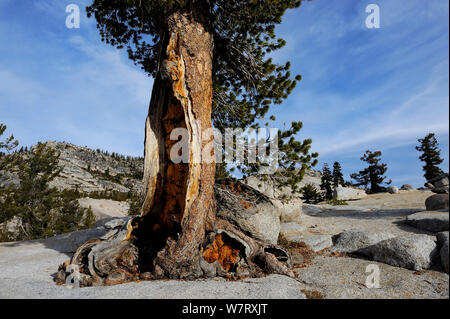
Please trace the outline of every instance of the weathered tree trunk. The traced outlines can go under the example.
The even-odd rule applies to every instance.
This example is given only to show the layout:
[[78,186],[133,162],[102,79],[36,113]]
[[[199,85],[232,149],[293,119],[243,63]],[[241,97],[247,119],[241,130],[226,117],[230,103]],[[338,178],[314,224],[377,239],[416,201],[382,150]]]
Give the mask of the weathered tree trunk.
[[[142,213],[144,224],[144,233],[158,231],[158,238],[162,238],[165,244],[167,237],[171,238],[156,258],[156,264],[162,268],[165,274],[176,277],[193,276],[193,264],[198,264],[201,246],[204,242],[206,230],[211,230],[214,222],[214,189],[215,161],[202,161],[202,151],[212,138],[202,140],[202,131],[211,128],[212,90],[212,63],[213,41],[212,34],[205,28],[203,23],[185,14],[176,13],[169,17],[165,42],[165,58],[160,63],[160,75],[156,78],[146,124],[145,158],[144,171],[145,197]],[[173,145],[178,142],[170,139],[171,131],[178,128],[186,129],[189,145],[186,163],[174,163],[171,155]]]
[[[99,240],[91,241],[80,247],[70,262],[60,266],[58,277],[60,282],[65,281],[71,264],[79,268],[81,286],[115,284],[138,279],[178,278],[191,279],[220,275],[238,278],[244,276],[255,275],[263,270],[285,274],[292,276],[292,272],[278,260],[289,262],[289,257],[283,250],[254,240],[241,232],[228,222],[216,219],[214,189],[215,163],[212,155],[213,149],[209,149],[213,136],[202,136],[203,131],[211,128],[212,90],[213,36],[202,19],[189,14],[175,13],[168,18],[164,38],[164,49],[161,53],[160,66],[154,85],[146,125],[144,177],[145,195],[141,216],[133,219],[125,226],[114,230]],[[185,162],[174,163],[173,145],[179,141],[170,138],[173,129],[184,128],[189,142]]]

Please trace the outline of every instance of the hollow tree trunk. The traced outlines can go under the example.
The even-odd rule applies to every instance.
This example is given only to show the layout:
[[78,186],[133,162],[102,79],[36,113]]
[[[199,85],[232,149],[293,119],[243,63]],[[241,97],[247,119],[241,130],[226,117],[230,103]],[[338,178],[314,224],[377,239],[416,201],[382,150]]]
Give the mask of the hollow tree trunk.
[[[79,248],[70,261],[60,266],[57,277],[59,283],[67,282],[74,265],[81,286],[116,284],[139,279],[179,278],[190,279],[220,275],[235,278],[258,275],[264,271],[293,275],[289,268],[289,256],[284,250],[252,239],[228,222],[216,218],[214,190],[215,162],[211,147],[212,136],[202,136],[202,132],[211,128],[213,39],[212,35],[200,18],[187,14],[175,13],[168,18],[160,61],[160,68],[155,80],[146,125],[144,172],[144,200],[141,215],[129,221],[127,225],[117,227],[101,238],[87,242]],[[184,129],[189,140],[186,156],[187,161],[178,163],[172,159],[179,153],[173,153],[174,144],[179,142],[170,138],[172,131],[178,128]]]
[[[176,13],[169,18],[165,40],[165,57],[160,63],[159,75],[155,80],[146,126],[145,156],[144,173],[145,197],[142,211],[143,231],[156,233],[159,239],[171,238],[164,249],[157,255],[156,262],[167,275],[178,277],[190,276],[193,272],[192,266],[199,257],[200,249],[204,241],[206,230],[212,230],[214,222],[214,187],[215,161],[202,161],[202,151],[211,140],[212,136],[202,141],[202,131],[211,128],[212,90],[212,63],[213,41],[212,34],[198,21],[186,15]],[[171,155],[175,142],[170,137],[173,129],[184,128],[189,142],[187,156],[187,163],[174,163]]]

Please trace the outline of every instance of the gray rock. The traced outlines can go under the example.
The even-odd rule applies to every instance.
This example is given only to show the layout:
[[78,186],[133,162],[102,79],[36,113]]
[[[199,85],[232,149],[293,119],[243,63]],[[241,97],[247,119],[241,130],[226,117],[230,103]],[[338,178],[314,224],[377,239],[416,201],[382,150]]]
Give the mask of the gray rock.
[[281,200],[273,199],[272,201],[275,206],[279,212],[280,216],[281,223],[297,222],[300,221],[301,216],[302,212],[302,208],[303,202],[301,198],[296,197],[292,197],[287,200]]
[[407,191],[412,190],[415,188],[411,185],[409,184],[405,184],[403,185],[402,185],[400,189],[403,190]]
[[351,253],[358,253],[362,249],[388,239],[396,237],[394,235],[387,233],[371,233],[359,231],[344,231],[336,236],[334,239],[334,245],[330,252]]
[[398,194],[399,192],[399,191],[398,187],[394,186],[390,186],[388,187],[387,188],[387,192],[391,194]]
[[432,192],[439,194],[449,194],[449,175],[448,173],[444,173],[434,178],[427,182],[428,187],[430,188]]
[[410,215],[406,217],[405,223],[419,229],[435,232],[439,232],[449,230],[449,213],[445,212],[425,211],[426,212],[421,212]]
[[439,181],[434,182],[434,186],[438,188],[446,186],[449,186],[449,181],[448,177],[444,177],[444,178],[437,180]]
[[215,192],[217,203],[217,216],[229,221],[244,232],[249,234],[253,237],[262,241],[277,244],[280,228],[280,217],[279,212],[268,197],[254,189],[241,183],[240,185],[242,190],[238,197],[235,193],[216,185]]
[[333,236],[325,234],[323,235],[305,235],[292,237],[291,236],[290,241],[306,245],[309,249],[315,252],[321,251],[321,250],[332,247],[333,246],[332,237]]
[[107,229],[114,229],[123,227],[124,225],[128,223],[128,222],[131,218],[131,215],[130,217],[116,218],[110,220],[104,223],[104,227]]
[[364,254],[377,261],[389,264],[395,266],[405,268],[412,270],[420,270],[429,269],[432,265],[439,253],[437,247],[436,242],[432,239],[435,237],[424,235],[411,235],[407,237],[405,236],[397,237],[385,240],[361,250]]
[[449,185],[449,174],[447,173],[440,174],[442,175],[437,176],[430,180],[428,182],[432,184],[436,187],[447,186]]
[[449,209],[449,195],[447,194],[435,194],[426,199],[425,205],[427,210],[432,211],[438,210]]
[[289,223],[284,223],[280,225],[280,235],[284,237],[284,238],[288,240],[293,237],[300,236],[306,229],[306,227],[297,223],[291,222]]
[[339,200],[354,200],[361,199],[367,196],[366,192],[363,190],[358,188],[338,186],[334,191],[333,194],[333,198]]
[[102,199],[81,198],[77,200],[82,208],[92,208],[93,213],[97,220],[112,217],[120,218],[128,215],[129,205],[126,201],[122,202],[112,200]]
[[440,253],[441,263],[443,270],[447,273],[449,273],[449,231],[445,231],[447,232],[441,232],[437,234],[437,238],[439,246],[441,247],[440,249]]
[[0,231],[4,230],[11,239],[13,239],[20,235],[21,229],[23,225],[22,220],[20,217],[14,216],[13,218],[5,222],[0,224]]

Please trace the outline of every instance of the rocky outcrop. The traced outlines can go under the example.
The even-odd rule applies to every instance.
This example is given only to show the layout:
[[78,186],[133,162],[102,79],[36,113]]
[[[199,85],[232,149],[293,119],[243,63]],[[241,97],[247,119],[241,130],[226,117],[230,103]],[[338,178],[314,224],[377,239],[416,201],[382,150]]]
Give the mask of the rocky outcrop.
[[447,194],[435,194],[426,199],[425,203],[426,207],[426,209],[430,211],[441,210],[448,210],[449,208],[449,195]]
[[334,191],[333,194],[333,198],[339,200],[356,200],[361,199],[367,196],[366,192],[363,190],[358,188],[338,186]]
[[[143,170],[143,158],[124,157],[116,154],[112,155],[99,150],[95,151],[86,147],[80,147],[69,143],[49,141],[45,144],[60,152],[59,166],[64,168],[59,176],[52,181],[50,186],[58,188],[59,190],[76,189],[85,193],[108,191],[127,192],[132,191],[137,193],[141,191],[142,187],[141,177]],[[0,186],[17,186],[20,182],[17,174],[9,172],[1,173]],[[23,156],[29,156],[26,151]]]
[[449,230],[449,213],[445,212],[425,211],[426,212],[421,212],[410,215],[406,217],[405,223],[412,226],[422,230],[425,230],[433,232],[439,232]]
[[385,240],[395,237],[394,235],[387,233],[371,233],[359,231],[346,231],[337,235],[333,238],[334,244],[333,249],[332,247],[331,252],[348,253],[361,253],[361,250],[370,246],[378,243]]
[[[274,204],[280,215],[281,223],[298,222],[302,213],[302,209],[303,201],[299,193],[294,193],[290,186],[284,186],[278,187],[274,178],[267,176],[263,177],[255,175],[256,176],[250,176],[242,180],[243,183],[262,193],[268,197],[272,202]],[[304,174],[306,179],[311,178],[314,171],[308,171]]]
[[93,213],[97,220],[114,217],[115,218],[127,216],[129,208],[129,204],[126,202],[122,202],[110,200],[102,199],[81,198],[78,201],[81,207],[86,208],[92,208]]
[[408,236],[402,236],[396,237],[382,241],[359,251],[368,256],[373,260],[389,264],[393,266],[401,267],[416,271],[421,270],[428,269],[435,263],[439,253],[434,237],[425,235],[412,235]]
[[257,239],[274,244],[277,243],[280,230],[280,215],[270,198],[256,190],[238,181],[228,181],[221,184],[215,184],[215,193],[217,204],[217,216],[230,222],[243,232]]
[[293,222],[288,222],[290,223],[282,223],[280,226],[280,236],[289,241],[290,241],[291,238],[296,237],[301,235],[305,232],[306,228],[306,227],[297,223]]
[[428,181],[425,185],[427,187],[431,189],[434,193],[441,194],[449,194],[449,175],[448,173],[444,173]]

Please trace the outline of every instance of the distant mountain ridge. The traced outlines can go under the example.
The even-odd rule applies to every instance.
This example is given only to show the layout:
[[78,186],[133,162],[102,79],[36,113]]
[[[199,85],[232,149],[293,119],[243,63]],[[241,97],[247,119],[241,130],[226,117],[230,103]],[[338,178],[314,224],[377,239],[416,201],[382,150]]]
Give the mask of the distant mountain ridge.
[[[60,190],[77,190],[84,193],[104,192],[113,191],[123,193],[129,192],[140,193],[142,188],[143,162],[143,158],[129,157],[121,155],[74,145],[70,143],[64,142],[47,141],[45,144],[49,147],[55,149],[60,153],[59,164],[63,169],[59,176],[52,181],[50,186],[58,188]],[[5,172],[0,181],[0,186],[14,185],[18,185],[19,179],[16,173]],[[22,156],[27,156],[29,151],[25,151]]]

